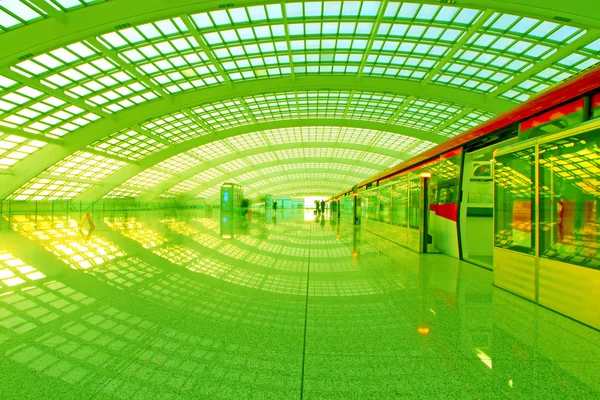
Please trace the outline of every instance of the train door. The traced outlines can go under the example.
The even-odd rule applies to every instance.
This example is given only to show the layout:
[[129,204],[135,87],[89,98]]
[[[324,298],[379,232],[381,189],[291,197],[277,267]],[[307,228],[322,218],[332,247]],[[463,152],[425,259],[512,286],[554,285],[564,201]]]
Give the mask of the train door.
[[493,224],[493,177],[492,173],[493,167],[493,153],[497,148],[504,147],[514,141],[505,141],[476,151],[465,153],[462,184],[462,197],[460,207],[460,234],[462,253],[462,258],[470,262],[491,270],[493,266],[493,243],[494,239]]

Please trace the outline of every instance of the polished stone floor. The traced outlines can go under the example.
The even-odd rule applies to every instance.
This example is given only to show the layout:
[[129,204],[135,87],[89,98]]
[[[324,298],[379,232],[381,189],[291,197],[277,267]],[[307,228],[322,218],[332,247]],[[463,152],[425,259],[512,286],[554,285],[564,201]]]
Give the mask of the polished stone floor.
[[76,219],[56,216],[13,216],[10,230],[5,220],[0,230],[0,399],[381,399],[404,398],[427,399],[600,399],[600,333],[492,286],[492,272],[442,255],[418,255],[389,242],[338,222],[314,217],[313,212],[278,211],[276,216],[255,214],[248,223],[237,218],[203,218],[195,211],[143,212],[113,215],[94,214],[95,231],[78,230]]

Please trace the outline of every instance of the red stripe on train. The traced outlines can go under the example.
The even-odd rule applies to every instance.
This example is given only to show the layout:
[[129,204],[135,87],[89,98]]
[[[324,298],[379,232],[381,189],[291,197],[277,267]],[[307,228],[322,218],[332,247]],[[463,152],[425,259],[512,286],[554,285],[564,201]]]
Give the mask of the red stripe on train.
[[430,205],[430,210],[435,212],[439,216],[457,223],[458,209],[458,203],[451,203],[449,204],[434,204]]

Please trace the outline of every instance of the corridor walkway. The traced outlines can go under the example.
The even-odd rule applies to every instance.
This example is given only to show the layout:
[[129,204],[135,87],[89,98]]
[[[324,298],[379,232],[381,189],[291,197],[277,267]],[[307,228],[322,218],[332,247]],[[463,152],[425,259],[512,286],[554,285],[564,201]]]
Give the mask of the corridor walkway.
[[442,255],[418,255],[380,238],[307,212],[281,210],[275,215],[255,215],[250,222],[199,217],[194,211],[159,214],[141,212],[136,214],[95,216],[97,228],[92,233],[78,231],[75,220],[14,217],[12,232],[5,224],[0,239],[0,399],[381,399],[404,398],[427,399],[600,399],[600,333],[492,286],[492,272]]

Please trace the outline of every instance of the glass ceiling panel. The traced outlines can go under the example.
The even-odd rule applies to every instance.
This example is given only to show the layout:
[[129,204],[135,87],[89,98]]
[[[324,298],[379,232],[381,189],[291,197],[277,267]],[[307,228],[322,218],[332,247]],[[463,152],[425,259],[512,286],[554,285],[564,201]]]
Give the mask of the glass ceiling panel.
[[25,85],[20,84],[13,80],[0,75],[0,124],[12,128],[20,128],[27,132],[44,134],[50,137],[59,137],[97,120],[99,116],[95,114],[57,98]]
[[125,162],[112,159],[80,151],[79,151],[68,157],[46,170],[45,173],[54,176],[64,178],[73,178],[96,182],[100,181],[113,173],[125,165]]
[[116,51],[123,60],[151,79],[153,83],[163,88],[168,92],[173,94],[178,92],[221,84],[225,80],[219,74],[207,55],[202,51],[202,47],[190,32],[180,17],[164,20],[126,28],[100,36],[100,40],[108,47]]
[[508,99],[519,103],[528,100],[531,96],[567,79],[580,72],[600,63],[600,39],[593,42],[566,56],[559,61],[555,63],[550,67],[545,69],[500,95],[499,97]]
[[23,186],[17,190],[6,199],[11,200],[36,201],[51,200],[68,200],[74,198],[92,186],[93,185],[87,183],[73,182],[57,179],[33,178]]
[[201,163],[201,161],[191,156],[184,153],[185,154],[180,154],[163,161],[157,164],[154,168],[176,174],[190,168],[195,166]]
[[156,118],[141,125],[142,129],[171,142],[178,143],[194,138],[208,134],[200,124],[184,113],[180,112]]
[[440,131],[436,132],[448,137],[456,136],[458,132],[463,132],[475,127],[490,119],[494,117],[494,114],[480,111],[473,111],[459,119]]
[[46,14],[29,1],[21,0],[7,0],[0,2],[0,34],[6,31],[21,27],[28,24],[47,18]]
[[586,30],[556,23],[495,12],[483,25],[453,57],[451,61],[445,65],[440,73],[433,78],[433,82],[487,93],[510,81],[514,76],[525,72],[536,63],[552,55],[559,49],[584,34]]
[[157,93],[150,89],[148,85],[140,81],[130,72],[122,68],[87,41],[81,41],[23,61],[10,68],[28,78],[32,78],[51,89],[57,89],[62,91],[71,98],[84,100],[90,107],[100,107],[105,113],[114,113],[159,97]]
[[3,133],[0,127],[0,169],[6,169],[11,167],[18,162],[46,145],[47,143],[37,140],[33,140],[10,134]]
[[160,142],[139,132],[128,129],[124,129],[109,136],[95,142],[88,146],[88,148],[98,151],[104,152],[110,155],[115,155],[135,161],[143,158],[154,153],[167,148],[167,145]]
[[125,181],[122,186],[130,188],[137,189],[147,190],[157,185],[161,182],[167,179],[172,177],[172,175],[162,172],[152,168],[150,168]]

